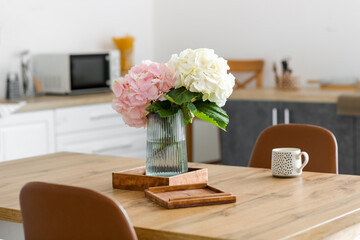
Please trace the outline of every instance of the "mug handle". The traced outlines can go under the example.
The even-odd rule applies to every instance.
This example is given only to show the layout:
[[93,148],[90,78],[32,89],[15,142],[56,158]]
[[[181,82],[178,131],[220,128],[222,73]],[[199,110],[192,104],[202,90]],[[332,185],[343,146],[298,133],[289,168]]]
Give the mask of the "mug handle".
[[305,160],[304,161],[300,168],[297,170],[299,172],[303,170],[303,169],[307,164],[309,160],[309,156],[308,153],[304,152],[301,152],[299,155],[300,159],[303,154]]

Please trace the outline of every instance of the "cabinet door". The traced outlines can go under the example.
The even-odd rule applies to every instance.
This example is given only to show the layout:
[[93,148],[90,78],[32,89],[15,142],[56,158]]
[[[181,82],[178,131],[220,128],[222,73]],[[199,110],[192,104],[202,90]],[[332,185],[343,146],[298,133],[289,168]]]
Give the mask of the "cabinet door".
[[338,147],[338,155],[339,173],[346,174],[356,174],[355,158],[356,150],[355,146],[356,140],[356,133],[355,129],[356,125],[356,117],[339,115],[336,112],[336,104],[328,103],[297,103],[284,103],[283,107],[289,109],[290,115],[290,123],[312,124],[324,127],[331,131],[336,136]]
[[56,128],[56,147],[57,151],[69,151],[73,152],[97,154],[108,155],[113,155],[126,157],[145,158],[146,154],[146,129],[142,128],[135,128],[127,126],[123,121],[120,114],[116,113],[111,107],[111,103],[98,104],[65,108],[55,110]]
[[354,163],[355,161],[356,174],[360,175],[360,117],[354,117],[356,122],[355,124],[356,130],[355,129],[356,138],[354,143],[354,147],[356,152],[355,153],[355,158]]
[[38,111],[40,112],[21,113],[12,115],[0,120],[0,161],[4,161],[51,153],[54,153],[54,126],[53,111]]
[[228,165],[247,166],[251,155],[252,150],[259,134],[266,128],[272,125],[273,121],[273,109],[277,110],[281,108],[281,103],[279,102],[233,100],[229,100],[224,107],[229,116],[230,121],[227,128],[227,132],[221,131],[221,148],[222,164]]
[[83,153],[107,155],[120,156],[124,157],[145,158],[146,156],[146,131],[142,129],[131,128],[127,126],[114,126],[110,129],[104,128],[96,130],[83,131],[66,134],[60,134],[57,138],[57,151],[66,151]]
[[220,152],[220,139],[219,134],[222,130],[205,121],[198,119],[194,119],[192,124],[192,145],[193,143],[192,152],[193,153],[192,157],[193,162],[203,162],[203,163],[219,161],[221,159]]
[[111,108],[111,103],[103,103],[101,104],[96,104],[56,109],[55,111],[56,131],[57,134],[69,133],[79,131],[95,130],[97,129],[106,128],[110,126],[116,126],[120,124],[124,124],[120,115],[116,111]]

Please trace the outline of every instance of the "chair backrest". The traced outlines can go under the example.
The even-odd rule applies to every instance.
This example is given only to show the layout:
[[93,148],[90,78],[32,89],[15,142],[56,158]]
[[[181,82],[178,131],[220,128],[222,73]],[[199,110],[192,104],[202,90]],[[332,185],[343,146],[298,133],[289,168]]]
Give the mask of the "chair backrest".
[[337,144],[335,136],[328,130],[322,127],[312,125],[298,124],[281,124],[269,127],[260,134],[253,149],[249,164],[249,167],[271,168],[271,163],[272,149],[282,147],[296,147],[308,153],[310,158],[308,163],[304,170],[304,171],[308,171],[330,173],[338,173],[338,161]]
[[228,60],[228,64],[230,68],[230,72],[237,73],[253,72],[255,73],[244,81],[240,83],[237,79],[236,82],[235,88],[243,88],[249,83],[254,80],[256,80],[256,87],[258,88],[262,88],[263,86],[263,72],[264,60]]
[[49,239],[53,240],[76,239],[85,239],[89,240],[102,239],[113,240],[117,239],[130,240],[136,240],[137,238],[135,231],[124,209],[119,205],[109,198],[101,194],[91,190],[83,188],[62,185],[37,182],[30,182],[23,187],[20,194],[20,202],[24,231],[26,240],[42,240]]

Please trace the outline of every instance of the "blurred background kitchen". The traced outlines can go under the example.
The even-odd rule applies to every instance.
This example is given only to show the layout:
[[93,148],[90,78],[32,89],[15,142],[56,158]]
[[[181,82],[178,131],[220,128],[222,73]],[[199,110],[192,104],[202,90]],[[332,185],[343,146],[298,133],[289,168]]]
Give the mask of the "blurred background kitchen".
[[[134,37],[133,63],[137,64],[146,59],[161,62],[167,62],[172,54],[187,48],[213,48],[218,55],[228,59],[261,59],[265,61],[264,70],[264,87],[271,87],[275,85],[273,69],[273,62],[277,63],[280,70],[280,61],[285,58],[289,58],[293,70],[292,74],[299,77],[299,84],[301,88],[318,86],[306,83],[310,79],[335,78],[360,78],[360,64],[358,60],[360,53],[360,2],[355,0],[338,1],[334,0],[303,1],[297,0],[176,0],[57,0],[0,0],[0,100],[6,97],[6,78],[8,73],[20,73],[20,53],[25,50],[29,50],[31,54],[61,52],[100,51],[116,49],[112,38],[129,34]],[[215,162],[221,160],[220,138],[218,130],[205,123],[196,122],[193,129],[193,160],[201,162]]]
[[0,0],[0,97],[4,99],[6,73],[10,71],[20,71],[18,54],[27,48],[31,53],[48,52],[66,52],[115,49],[111,37],[129,34],[135,37],[134,56],[135,65],[145,59],[167,62],[172,53],[177,53],[186,48],[206,47],[215,49],[216,53],[225,58],[264,59],[266,63],[264,70],[264,86],[273,86],[272,62],[280,60],[284,57],[291,57],[291,62],[295,69],[295,74],[300,76],[304,85],[307,79],[340,76],[360,76],[360,68],[357,60],[360,55],[360,18],[359,14],[360,2],[355,0],[340,1],[332,0],[307,1],[285,0],[275,0],[271,1],[261,0],[250,1],[244,0],[185,0],[179,1],[169,0],[74,0],[70,1],[22,0]]

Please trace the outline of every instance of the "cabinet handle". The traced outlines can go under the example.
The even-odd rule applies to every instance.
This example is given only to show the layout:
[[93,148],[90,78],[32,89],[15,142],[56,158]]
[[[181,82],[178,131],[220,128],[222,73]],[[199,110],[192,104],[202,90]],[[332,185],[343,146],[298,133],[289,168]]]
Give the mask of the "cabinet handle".
[[290,122],[290,110],[287,108],[285,108],[284,111],[284,122],[285,124],[289,124]]
[[118,149],[122,149],[131,148],[133,145],[133,143],[129,142],[127,142],[122,144],[114,146],[109,146],[97,148],[92,150],[92,153],[96,153],[106,151]]
[[114,113],[108,113],[104,114],[100,113],[101,114],[97,113],[96,114],[92,114],[90,117],[90,120],[98,120],[108,118],[118,117],[116,116],[119,116]]
[[273,108],[272,111],[272,123],[273,127],[275,124],[276,126],[278,122],[277,119],[277,108]]

